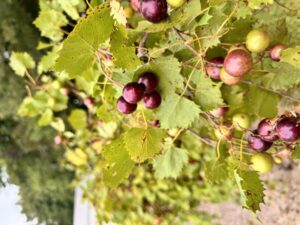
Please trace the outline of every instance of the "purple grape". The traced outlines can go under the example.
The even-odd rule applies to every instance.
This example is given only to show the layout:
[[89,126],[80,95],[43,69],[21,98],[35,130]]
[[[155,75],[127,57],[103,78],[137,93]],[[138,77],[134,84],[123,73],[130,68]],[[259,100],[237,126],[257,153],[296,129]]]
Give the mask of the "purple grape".
[[220,78],[221,68],[223,67],[224,59],[223,57],[218,57],[211,59],[206,67],[205,67],[207,75],[216,80],[220,80]]
[[266,141],[273,142],[278,140],[279,138],[277,134],[276,135],[275,127],[274,127],[269,119],[265,119],[261,121],[258,126],[257,131],[261,138]]
[[117,100],[117,107],[120,112],[124,114],[129,114],[135,111],[137,107],[137,104],[132,104],[128,103],[122,96]]
[[251,134],[248,138],[248,142],[250,147],[253,149],[258,152],[263,152],[267,150],[272,146],[272,142],[269,142],[262,139],[262,138],[255,134]]
[[274,61],[278,61],[276,62],[280,61],[281,54],[284,49],[286,48],[285,46],[281,44],[276,44],[278,45],[274,45],[269,51],[269,57]]
[[140,10],[144,18],[149,21],[155,23],[159,22],[163,20],[168,16],[167,12],[167,8],[168,8],[166,0],[143,0],[141,1]]
[[123,89],[123,96],[124,98],[128,103],[135,104],[140,101],[143,97],[145,89],[145,87],[143,84],[139,84],[135,82],[131,82],[131,83],[126,84],[124,88]]
[[251,55],[247,50],[239,48],[229,52],[224,61],[224,68],[226,72],[232,76],[237,77],[241,77],[249,73],[252,68],[253,64],[252,56]]
[[146,108],[150,109],[154,109],[160,106],[161,102],[161,97],[160,95],[157,91],[153,91],[153,92],[145,94],[143,100],[144,100],[144,104]]
[[299,139],[300,137],[300,125],[296,117],[285,117],[278,122],[276,126],[276,130],[279,137],[282,141],[289,142],[293,142]]
[[158,85],[158,81],[157,77],[154,73],[150,72],[146,72],[142,74],[141,75],[138,80],[139,85],[140,84],[143,84],[145,87],[145,92],[147,93],[155,90],[155,89]]

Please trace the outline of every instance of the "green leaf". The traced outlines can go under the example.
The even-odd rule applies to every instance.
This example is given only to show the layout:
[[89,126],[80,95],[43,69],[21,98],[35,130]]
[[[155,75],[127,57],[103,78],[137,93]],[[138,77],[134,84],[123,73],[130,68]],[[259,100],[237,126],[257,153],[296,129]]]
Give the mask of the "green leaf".
[[68,120],[69,123],[74,130],[78,130],[83,129],[87,126],[87,116],[85,111],[80,109],[74,109],[76,110],[72,110],[71,114],[69,115],[67,120]]
[[280,63],[276,63],[274,68],[270,70],[270,73],[263,75],[257,79],[254,80],[254,82],[258,82],[262,84],[265,87],[274,90],[287,90],[290,88],[295,86],[300,83],[300,81],[299,70],[297,69],[293,66],[287,63],[281,62]]
[[67,19],[63,13],[52,9],[43,9],[45,10],[41,10],[39,15],[33,23],[41,32],[41,35],[50,39],[54,41],[59,41],[63,38],[64,34],[61,28],[62,27],[67,25],[68,24],[68,20]]
[[23,77],[28,69],[32,69],[35,67],[35,63],[33,59],[28,53],[14,52],[13,52],[10,58],[10,66],[14,71],[16,74]]
[[165,148],[165,152],[154,160],[153,164],[155,171],[155,176],[160,179],[168,178],[170,177],[174,178],[178,177],[183,168],[188,162],[188,152],[184,149],[175,147],[171,142],[172,141],[170,141],[165,144],[164,150]]
[[118,67],[129,70],[135,69],[136,67],[140,65],[140,61],[136,55],[135,51],[136,51],[135,47],[133,43],[129,43],[127,39],[123,36],[123,33],[127,30],[123,31],[122,32],[123,28],[119,28],[119,29],[112,33],[111,38],[111,43],[110,41],[111,46],[110,50],[113,55],[114,64]]
[[124,136],[124,142],[131,159],[136,162],[142,162],[153,157],[161,152],[162,144],[163,139],[165,135],[163,131],[161,129],[155,128],[148,128],[144,129],[140,128],[132,128],[126,132]]
[[103,149],[103,156],[105,159],[107,163],[106,167],[104,169],[104,175],[103,179],[106,184],[112,187],[116,187],[118,185],[125,179],[128,177],[134,165],[134,163],[130,158],[124,146],[123,138],[119,137],[118,139],[113,140],[110,144],[105,146]]
[[105,42],[109,38],[111,33],[113,30],[113,20],[110,15],[110,11],[109,6],[106,4],[94,8],[93,12],[89,14],[87,18],[82,18],[75,27],[74,29],[65,41],[64,41],[62,50],[60,50],[58,59],[54,67],[57,72],[65,71],[69,74],[70,78],[72,78],[80,75],[86,70],[92,67],[96,59],[95,55],[98,49],[100,44]]
[[199,78],[199,82],[197,84],[195,96],[195,102],[200,105],[201,109],[207,111],[223,106],[224,104],[221,91],[220,92],[221,83],[217,83],[213,82],[210,78],[204,76],[204,74],[195,74],[200,77]]
[[247,99],[247,101],[245,101],[245,107],[248,111],[251,114],[256,115],[262,117],[276,117],[278,113],[277,105],[279,100],[279,96],[273,93],[262,89],[254,85],[253,84],[250,88],[248,93],[246,94],[245,99]]
[[58,52],[60,48],[58,47],[54,47],[54,48],[41,58],[41,59],[38,65],[38,73],[41,74],[50,70],[55,63],[56,60],[58,56]]
[[253,9],[258,9],[262,8],[263,5],[272,4],[273,4],[274,1],[272,0],[248,0],[248,6]]
[[52,110],[48,109],[41,115],[41,116],[39,120],[38,121],[38,125],[41,126],[45,126],[50,125],[53,119],[53,114]]
[[300,146],[297,146],[295,150],[293,150],[292,154],[292,158],[295,159],[300,159]]
[[181,69],[181,66],[177,59],[172,56],[167,56],[169,57],[161,57],[157,59],[153,62],[144,66],[136,72],[136,75],[140,75],[142,72],[149,71],[153,71],[158,77],[159,81],[159,85],[158,90],[162,97],[166,97],[167,96],[178,88],[180,88],[179,89],[183,87],[183,78],[180,73]]
[[76,0],[67,0],[69,1],[61,0],[57,0],[61,7],[73,20],[77,20],[79,18],[79,14],[76,8],[80,3],[80,1]]
[[217,183],[224,180],[228,178],[228,169],[226,161],[222,160],[211,160],[205,164],[205,175],[208,180],[213,183]]
[[280,62],[285,62],[290,64],[297,68],[298,69],[300,69],[300,46],[297,46],[292,48],[288,48],[284,50],[283,51],[280,60],[282,61]]
[[176,127],[184,128],[188,128],[192,123],[199,115],[201,111],[197,105],[192,101],[185,98],[186,97],[181,97],[175,94],[169,94],[163,101],[161,105],[158,109],[156,113],[157,116],[160,121],[161,127],[162,128],[178,128]]
[[260,210],[260,203],[264,203],[264,194],[263,192],[264,190],[262,182],[259,177],[258,173],[254,171],[253,171],[234,170],[234,176],[239,189],[242,201],[243,207],[249,209],[254,212]]

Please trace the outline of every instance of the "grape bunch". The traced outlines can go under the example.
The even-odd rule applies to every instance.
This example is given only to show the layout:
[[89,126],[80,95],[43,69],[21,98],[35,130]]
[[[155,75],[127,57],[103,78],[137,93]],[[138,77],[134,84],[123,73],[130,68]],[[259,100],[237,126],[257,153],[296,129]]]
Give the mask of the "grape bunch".
[[[206,74],[210,77],[215,80],[221,80],[225,84],[231,86],[239,84],[246,75],[250,72],[254,65],[253,59],[251,53],[259,54],[257,55],[264,57],[264,53],[268,47],[270,43],[269,34],[265,31],[260,29],[256,29],[249,32],[246,38],[246,44],[238,46],[232,46],[228,51],[226,57],[216,57],[208,60],[206,67]],[[272,60],[277,62],[280,61],[280,56],[282,52],[285,48],[285,46],[281,44],[277,44],[269,48],[268,55]]]
[[159,107],[161,103],[161,97],[159,93],[155,90],[158,85],[158,78],[154,73],[150,72],[143,72],[139,77],[137,82],[131,82],[125,85],[123,89],[123,94],[117,101],[117,107],[120,112],[124,114],[130,114],[135,111],[137,107],[137,103],[143,99],[144,106],[149,109],[154,109]]

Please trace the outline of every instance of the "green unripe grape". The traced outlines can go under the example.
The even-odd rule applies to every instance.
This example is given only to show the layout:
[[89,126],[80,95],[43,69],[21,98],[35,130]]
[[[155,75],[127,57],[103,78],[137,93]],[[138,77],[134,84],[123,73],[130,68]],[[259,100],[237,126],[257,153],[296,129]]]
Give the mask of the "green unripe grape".
[[269,154],[265,152],[261,153],[258,153],[252,156],[251,159],[252,166],[253,170],[257,171],[261,173],[266,173],[272,170],[273,166],[274,166],[274,162],[273,157]]
[[129,6],[124,8],[124,13],[126,18],[131,18],[132,17],[134,13],[133,9]]
[[233,126],[238,130],[242,131],[249,128],[250,124],[250,120],[248,115],[241,113],[237,113],[239,114],[235,114],[232,119]]
[[249,32],[246,38],[246,46],[249,51],[256,53],[260,53],[264,51],[269,45],[270,41],[268,33],[266,31],[258,29],[257,29]]
[[167,0],[167,2],[170,6],[174,8],[178,8],[182,6],[186,1],[187,0]]

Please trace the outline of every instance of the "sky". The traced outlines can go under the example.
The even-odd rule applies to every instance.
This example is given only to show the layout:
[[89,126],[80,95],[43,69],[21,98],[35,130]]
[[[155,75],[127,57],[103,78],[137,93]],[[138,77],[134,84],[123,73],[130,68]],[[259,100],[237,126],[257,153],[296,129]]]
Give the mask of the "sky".
[[[19,191],[18,187],[14,185],[8,184],[4,188],[0,188],[0,225],[37,225],[36,221],[27,222],[26,220],[26,216],[25,215],[21,213],[21,208],[17,203],[19,199],[18,193]],[[5,178],[2,180],[5,181]],[[2,174],[1,177],[3,178]]]

